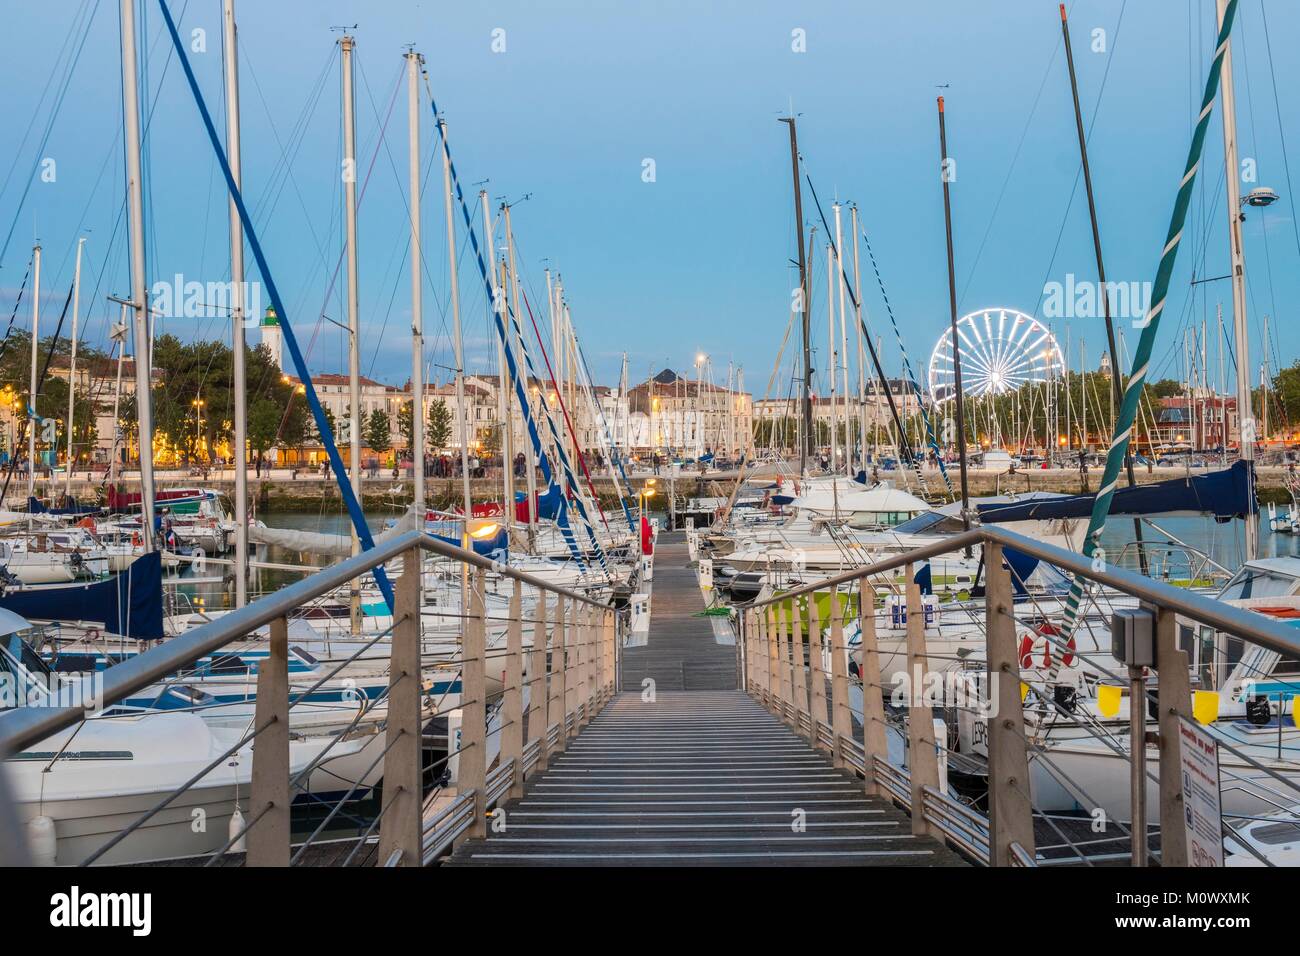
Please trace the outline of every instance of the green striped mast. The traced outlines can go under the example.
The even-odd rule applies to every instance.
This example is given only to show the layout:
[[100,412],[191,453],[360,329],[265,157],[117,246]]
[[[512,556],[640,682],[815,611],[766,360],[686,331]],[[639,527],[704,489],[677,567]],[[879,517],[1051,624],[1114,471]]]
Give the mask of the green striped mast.
[[[1194,182],[1200,165],[1204,142],[1219,85],[1221,70],[1239,0],[1229,0],[1223,15],[1214,56],[1207,79],[1201,108],[1152,291],[1151,304],[1144,320],[1134,356],[1133,370],[1129,378],[1108,452],[1100,489],[1096,497],[1083,549],[1096,563],[1106,560],[1099,541],[1125,459],[1152,353],[1191,199]],[[1075,575],[1067,600],[1063,640],[1074,633],[1086,580]],[[1048,679],[1054,680],[1058,666],[1054,662]]]

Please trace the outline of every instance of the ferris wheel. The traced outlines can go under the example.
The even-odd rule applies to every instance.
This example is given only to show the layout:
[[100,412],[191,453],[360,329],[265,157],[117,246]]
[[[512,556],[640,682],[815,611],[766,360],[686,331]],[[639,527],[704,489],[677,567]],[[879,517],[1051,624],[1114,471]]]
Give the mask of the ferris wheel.
[[[956,326],[959,337],[963,393],[973,396],[997,395],[1013,391],[1025,385],[1048,381],[1063,373],[1062,353],[1051,331],[1033,317],[1014,309],[990,308],[975,311],[960,318]],[[932,400],[940,404],[955,396],[955,375],[952,330],[948,328],[938,339],[929,361],[928,382]]]

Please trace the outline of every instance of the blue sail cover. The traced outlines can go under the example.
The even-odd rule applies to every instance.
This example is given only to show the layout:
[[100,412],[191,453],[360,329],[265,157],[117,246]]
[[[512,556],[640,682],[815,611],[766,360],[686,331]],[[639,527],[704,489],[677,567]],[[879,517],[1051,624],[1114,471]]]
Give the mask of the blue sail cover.
[[74,515],[99,514],[103,509],[97,505],[79,503],[76,498],[69,498],[70,505],[62,508],[51,508],[43,504],[38,498],[28,496],[28,514]]
[[[1203,475],[1172,479],[1115,491],[1110,510],[1111,515],[1153,515],[1185,512],[1212,516],[1221,521],[1244,517],[1255,510],[1253,474],[1249,463],[1239,460],[1228,469]],[[1096,496],[1089,494],[1029,501],[975,504],[981,521],[987,523],[1068,518],[1089,518]]]
[[99,622],[107,633],[143,640],[163,638],[162,565],[161,552],[152,552],[138,558],[124,571],[109,579],[97,583],[23,589],[0,596],[0,606],[30,620]]

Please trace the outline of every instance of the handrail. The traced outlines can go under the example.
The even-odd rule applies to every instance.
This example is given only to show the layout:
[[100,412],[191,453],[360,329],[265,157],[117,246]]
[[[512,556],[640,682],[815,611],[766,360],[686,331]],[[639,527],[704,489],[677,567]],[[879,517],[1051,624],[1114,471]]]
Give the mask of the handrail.
[[[582,594],[548,582],[415,530],[378,543],[372,548],[211,621],[103,671],[102,690],[97,707],[107,707],[155,683],[174,672],[277,619],[285,617],[306,602],[335,589],[415,547],[480,568],[587,605],[609,610],[611,605],[602,604]],[[7,757],[82,721],[95,711],[83,704],[66,707],[31,707],[14,709],[0,716],[0,760]]]
[[835,587],[962,549],[968,545],[996,543],[1036,558],[1061,570],[1126,593],[1156,607],[1168,609],[1283,654],[1300,655],[1300,639],[1292,628],[1255,613],[1235,607],[1185,589],[1176,587],[1103,562],[1096,568],[1092,558],[995,526],[987,525],[954,535],[942,541],[883,559],[827,579],[799,587],[746,606],[759,608]]

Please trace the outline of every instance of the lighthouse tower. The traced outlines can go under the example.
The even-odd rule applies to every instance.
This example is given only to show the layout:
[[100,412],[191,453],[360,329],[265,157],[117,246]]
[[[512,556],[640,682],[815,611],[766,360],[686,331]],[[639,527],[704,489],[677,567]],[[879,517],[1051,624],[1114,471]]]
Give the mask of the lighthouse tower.
[[282,343],[281,332],[278,322],[278,317],[273,306],[268,306],[260,323],[261,335],[261,343],[267,347],[277,368],[283,368],[282,359]]

